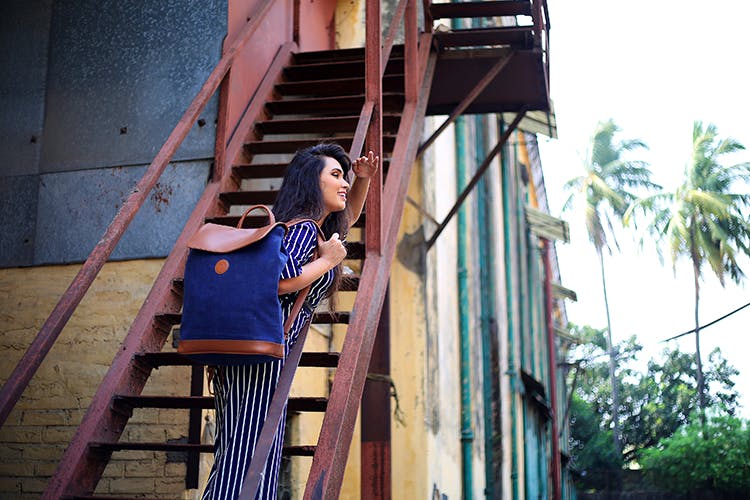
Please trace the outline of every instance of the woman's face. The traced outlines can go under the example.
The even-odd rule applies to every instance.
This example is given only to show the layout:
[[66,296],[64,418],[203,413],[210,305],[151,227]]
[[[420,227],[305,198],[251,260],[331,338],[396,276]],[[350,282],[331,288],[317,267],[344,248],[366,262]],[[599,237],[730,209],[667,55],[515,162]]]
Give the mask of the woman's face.
[[346,181],[343,169],[339,163],[334,159],[330,157],[325,157],[325,164],[320,174],[320,186],[325,213],[327,214],[340,211],[345,209],[349,187],[349,183]]

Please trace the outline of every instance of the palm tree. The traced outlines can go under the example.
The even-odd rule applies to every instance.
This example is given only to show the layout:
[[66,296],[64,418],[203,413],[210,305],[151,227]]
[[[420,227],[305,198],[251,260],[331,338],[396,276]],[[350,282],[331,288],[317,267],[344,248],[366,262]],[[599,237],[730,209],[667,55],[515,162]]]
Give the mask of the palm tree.
[[[693,269],[695,301],[694,316],[698,397],[701,418],[705,423],[705,391],[700,348],[699,304],[701,270],[706,262],[724,287],[726,275],[738,284],[744,275],[737,261],[738,254],[750,255],[750,232],[749,213],[742,211],[750,206],[750,194],[747,189],[750,182],[750,163],[742,163],[731,166],[724,166],[719,162],[725,156],[745,149],[743,145],[732,139],[720,139],[715,125],[710,124],[704,127],[701,121],[695,121],[693,127],[693,146],[691,159],[686,168],[682,184],[674,192],[662,192],[640,199],[627,212],[626,223],[635,209],[643,212],[649,219],[648,230],[658,242],[667,242],[674,270],[677,258],[684,255],[690,259]],[[745,190],[741,193],[734,192],[740,185]]]
[[622,450],[619,417],[619,389],[615,378],[616,354],[613,348],[611,323],[605,275],[604,254],[605,248],[611,256],[612,250],[609,244],[608,235],[619,250],[619,245],[613,231],[613,221],[620,222],[629,206],[637,197],[636,190],[660,188],[650,180],[651,172],[647,163],[641,160],[626,159],[627,153],[641,149],[649,149],[641,140],[617,140],[616,135],[621,131],[612,119],[598,123],[590,142],[590,148],[583,163],[583,174],[568,181],[564,186],[566,190],[571,192],[563,208],[563,212],[575,204],[579,205],[583,210],[588,237],[596,250],[599,260],[607,323],[607,345],[609,356],[609,372],[612,389],[612,414],[615,448],[621,457]]

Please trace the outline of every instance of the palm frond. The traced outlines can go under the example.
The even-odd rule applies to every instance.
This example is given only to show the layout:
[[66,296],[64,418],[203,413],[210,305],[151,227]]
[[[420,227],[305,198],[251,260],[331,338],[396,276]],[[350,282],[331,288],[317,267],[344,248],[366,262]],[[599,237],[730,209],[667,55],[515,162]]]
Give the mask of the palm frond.
[[688,256],[700,275],[704,263],[708,264],[723,286],[726,275],[737,282],[744,274],[738,263],[737,255],[750,255],[750,217],[742,210],[750,205],[750,192],[734,192],[732,187],[739,183],[750,184],[750,163],[742,163],[728,167],[721,165],[722,155],[744,150],[743,145],[731,139],[719,139],[717,126],[696,121],[693,127],[693,146],[691,160],[685,170],[685,177],[682,185],[672,193],[662,192],[636,200],[625,213],[626,220],[632,219],[636,213],[648,219],[648,231],[658,243],[666,243],[674,268],[676,260],[681,256]]

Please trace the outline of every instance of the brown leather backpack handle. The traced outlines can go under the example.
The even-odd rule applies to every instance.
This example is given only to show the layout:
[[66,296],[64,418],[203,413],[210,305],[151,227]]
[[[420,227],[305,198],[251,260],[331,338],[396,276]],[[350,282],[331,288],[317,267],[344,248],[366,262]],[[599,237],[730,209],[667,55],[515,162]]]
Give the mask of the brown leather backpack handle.
[[241,217],[237,225],[237,228],[242,228],[245,219],[249,213],[257,209],[261,209],[265,211],[269,219],[269,225],[274,225],[276,222],[275,217],[269,207],[265,205],[253,205],[246,210]]

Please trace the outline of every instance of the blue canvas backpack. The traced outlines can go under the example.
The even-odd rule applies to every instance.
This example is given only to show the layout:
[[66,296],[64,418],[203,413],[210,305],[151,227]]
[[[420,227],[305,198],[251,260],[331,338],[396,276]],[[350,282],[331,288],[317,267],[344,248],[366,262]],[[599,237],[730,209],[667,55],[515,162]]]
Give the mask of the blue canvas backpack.
[[[185,268],[183,306],[178,352],[198,362],[213,365],[227,365],[250,364],[283,358],[285,336],[304,303],[309,287],[300,291],[287,322],[283,325],[283,316],[278,294],[279,278],[289,256],[283,242],[289,223],[276,222],[270,209],[261,204],[249,208],[242,216],[236,228],[209,223],[202,226],[188,242],[189,251]],[[255,209],[266,210],[270,224],[259,228],[242,228],[246,216]]]

